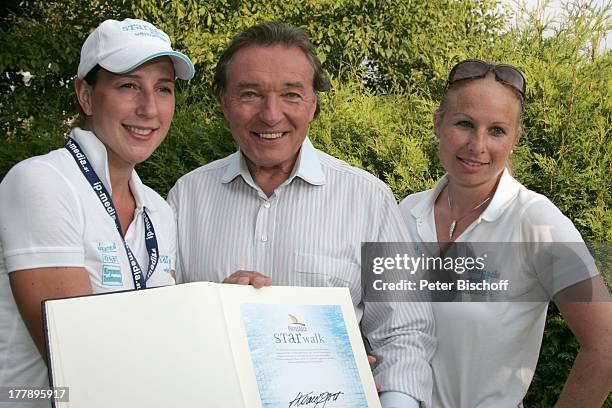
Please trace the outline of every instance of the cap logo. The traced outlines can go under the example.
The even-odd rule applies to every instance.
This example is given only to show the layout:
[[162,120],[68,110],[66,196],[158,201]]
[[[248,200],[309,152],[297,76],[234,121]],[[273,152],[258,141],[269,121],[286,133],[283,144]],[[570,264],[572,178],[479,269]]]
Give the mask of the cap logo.
[[135,36],[146,36],[160,39],[165,42],[169,44],[170,43],[169,38],[163,31],[151,26],[146,25],[142,24],[129,24],[121,27],[122,32],[131,32]]
[[181,79],[189,80],[194,76],[195,70],[192,63],[186,55],[172,49],[170,37],[164,31],[145,21],[134,19],[124,19],[122,22],[110,19],[100,24],[88,37],[81,48],[81,56],[77,75],[82,79],[97,65],[112,73],[119,74],[124,74],[135,69],[144,63],[160,56],[167,56],[172,60],[175,76]]

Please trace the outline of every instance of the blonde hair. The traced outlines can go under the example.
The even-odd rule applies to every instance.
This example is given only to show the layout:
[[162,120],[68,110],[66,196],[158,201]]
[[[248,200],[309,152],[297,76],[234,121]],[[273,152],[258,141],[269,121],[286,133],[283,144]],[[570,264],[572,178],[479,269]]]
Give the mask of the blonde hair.
[[[495,75],[493,71],[489,71],[484,77],[480,77],[464,79],[454,82],[450,83],[444,88],[441,101],[439,105],[434,112],[435,115],[443,115],[445,107],[448,105],[449,92],[452,91],[457,90],[469,83],[473,81],[481,80],[486,79],[490,77],[494,77]],[[521,108],[519,112],[519,116],[518,120],[519,126],[522,126],[523,121],[524,103],[523,99],[519,91],[512,86],[505,84],[504,82],[496,81],[496,82],[501,84],[512,90],[520,104]]]

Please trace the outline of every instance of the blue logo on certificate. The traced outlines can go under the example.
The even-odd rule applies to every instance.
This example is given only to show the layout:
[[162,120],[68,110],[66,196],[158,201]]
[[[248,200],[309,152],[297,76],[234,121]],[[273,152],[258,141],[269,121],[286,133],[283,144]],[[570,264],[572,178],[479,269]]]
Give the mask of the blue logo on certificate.
[[336,305],[290,305],[268,304],[241,304],[241,310],[263,407],[267,408],[278,407],[357,408],[368,407],[340,306]]

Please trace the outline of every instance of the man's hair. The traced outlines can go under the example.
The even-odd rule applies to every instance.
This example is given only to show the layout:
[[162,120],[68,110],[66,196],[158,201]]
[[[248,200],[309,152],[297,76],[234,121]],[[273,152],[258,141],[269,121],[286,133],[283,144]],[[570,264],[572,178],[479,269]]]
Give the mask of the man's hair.
[[[249,28],[235,36],[223,52],[216,67],[213,83],[213,89],[218,99],[226,89],[228,68],[234,55],[240,50],[254,45],[263,46],[271,46],[279,44],[289,47],[294,46],[300,48],[308,60],[313,70],[313,86],[315,93],[321,91],[326,91],[330,89],[330,84],[329,80],[324,73],[314,48],[305,31],[299,28],[286,24],[278,22],[266,22]],[[317,104],[315,116],[320,112],[321,104],[317,95]]]

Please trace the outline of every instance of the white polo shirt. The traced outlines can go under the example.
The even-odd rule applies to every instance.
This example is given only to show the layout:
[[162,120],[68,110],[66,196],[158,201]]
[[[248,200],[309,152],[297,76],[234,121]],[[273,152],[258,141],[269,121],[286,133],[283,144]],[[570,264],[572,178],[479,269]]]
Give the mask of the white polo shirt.
[[[0,386],[42,387],[48,385],[47,368],[33,342],[16,306],[10,287],[8,274],[14,271],[45,267],[84,267],[89,275],[93,293],[100,293],[134,289],[132,274],[122,240],[113,220],[108,214],[72,157],[64,147],[46,154],[21,161],[10,170],[0,185]],[[135,216],[125,235],[125,239],[145,274],[150,260],[145,245],[143,213],[145,208],[155,230],[159,252],[158,263],[154,272],[147,282],[147,287],[175,284],[170,272],[174,269],[176,246],[176,228],[172,211],[165,201],[153,190],[144,186],[134,170],[129,183],[136,202]],[[93,133],[76,128],[70,135],[80,145],[98,176],[111,195],[112,191],[109,180],[106,149]],[[24,407],[37,405],[19,404]],[[0,407],[9,407],[0,402]],[[38,405],[49,407],[49,403]]]
[[[534,374],[541,345],[548,302],[478,302],[464,303],[442,302],[432,303],[438,340],[438,347],[432,361],[434,377],[433,407],[456,408],[481,408],[520,407]],[[509,175],[506,169],[503,174],[491,202],[484,212],[457,238],[456,242],[536,243],[541,242],[583,242],[582,237],[571,222],[544,196],[529,190]],[[400,203],[400,209],[413,239],[423,242],[437,242],[434,215],[434,202],[449,180],[445,175],[433,189],[411,195]],[[577,271],[569,267],[554,268],[552,294],[598,273],[593,260],[590,256],[585,262],[586,271]],[[502,265],[501,276],[510,269],[516,265]]]

